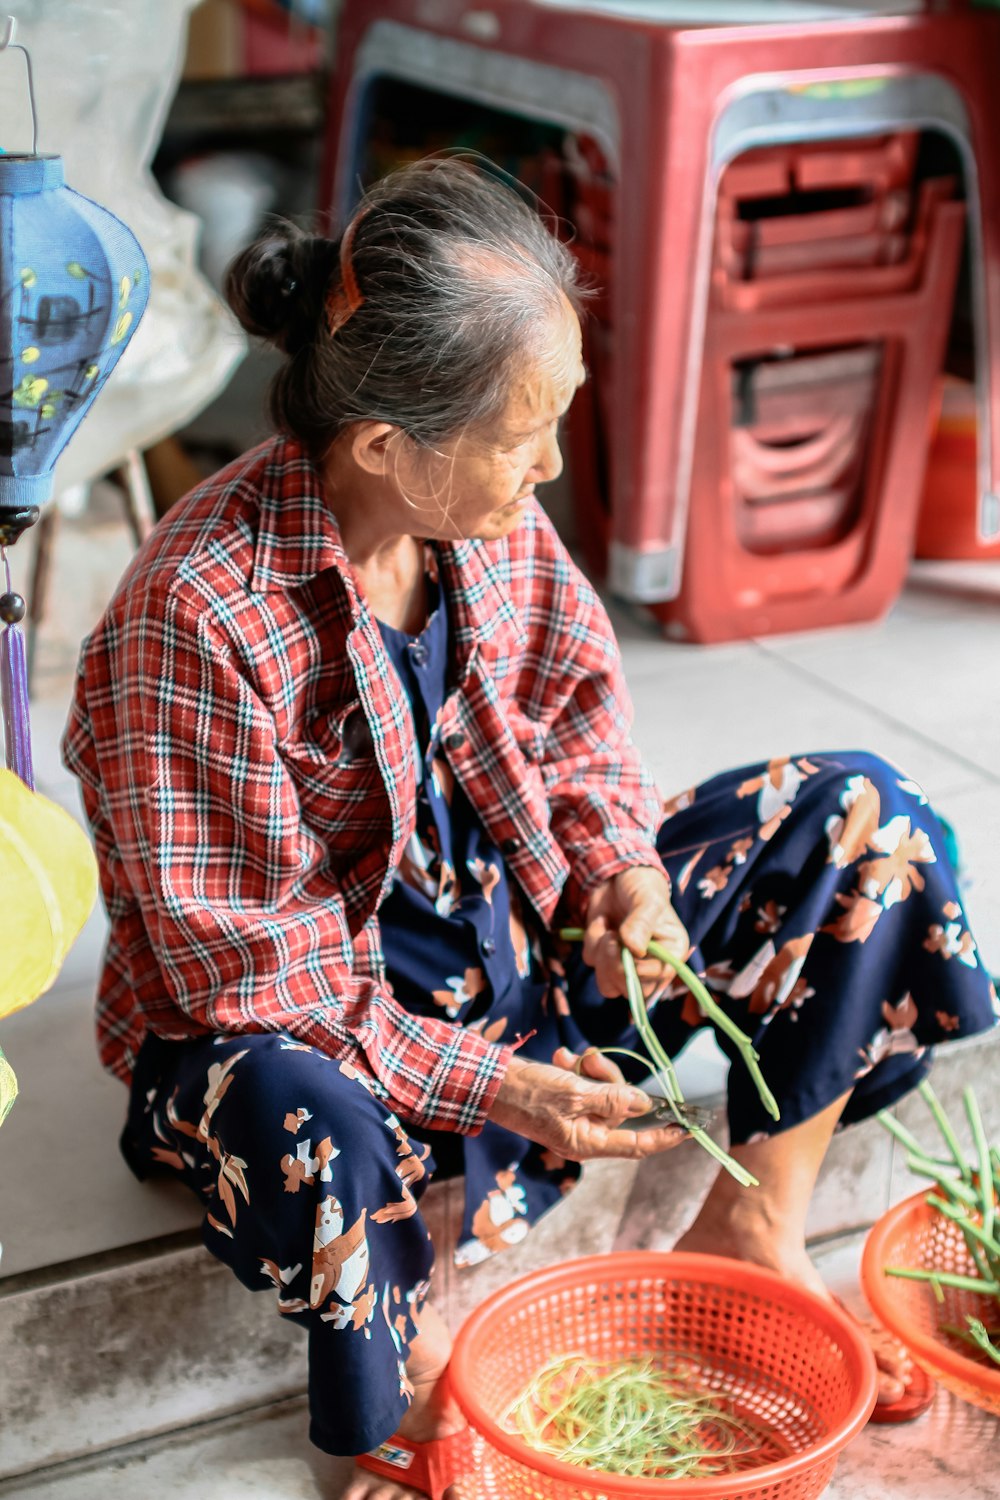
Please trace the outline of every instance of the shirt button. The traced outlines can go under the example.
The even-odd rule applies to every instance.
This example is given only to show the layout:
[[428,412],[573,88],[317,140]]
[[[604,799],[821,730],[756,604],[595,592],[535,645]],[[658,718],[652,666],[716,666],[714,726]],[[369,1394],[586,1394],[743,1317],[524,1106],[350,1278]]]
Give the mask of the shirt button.
[[495,941],[491,938],[487,937],[481,942],[481,951],[484,956],[489,958],[495,955],[497,946]]
[[443,737],[442,743],[445,749],[453,751],[457,751],[463,748],[466,742],[465,737],[461,732],[452,732]]
[[522,840],[517,837],[511,837],[504,840],[501,845],[501,850],[502,854],[509,857],[518,853],[522,847]]
[[410,649],[411,658],[414,664],[419,667],[424,666],[428,659],[428,652],[426,646],[418,641],[411,644]]

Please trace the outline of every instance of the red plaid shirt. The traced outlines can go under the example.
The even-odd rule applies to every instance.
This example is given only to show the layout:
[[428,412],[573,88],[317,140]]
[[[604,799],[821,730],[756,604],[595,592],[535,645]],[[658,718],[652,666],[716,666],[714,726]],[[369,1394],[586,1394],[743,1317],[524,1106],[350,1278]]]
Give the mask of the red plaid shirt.
[[[443,1019],[411,1016],[387,989],[377,913],[414,824],[413,727],[408,704],[352,571],[313,466],[294,443],[274,439],[227,467],[172,510],[135,558],[102,620],[84,645],[64,748],[67,765],[79,776],[96,845],[111,928],[98,1002],[98,1038],[104,1065],[127,1080],[146,1029],[164,1037],[277,1030],[363,1068],[392,1107],[409,1122],[468,1132],[481,1128],[511,1052]],[[652,841],[660,804],[629,737],[630,707],[611,627],[593,590],[574,566],[541,509],[532,506],[519,530],[502,542],[441,545],[439,555],[455,654],[441,740],[455,773],[534,910],[548,924],[556,913],[579,920],[590,888],[629,865],[658,863]]]

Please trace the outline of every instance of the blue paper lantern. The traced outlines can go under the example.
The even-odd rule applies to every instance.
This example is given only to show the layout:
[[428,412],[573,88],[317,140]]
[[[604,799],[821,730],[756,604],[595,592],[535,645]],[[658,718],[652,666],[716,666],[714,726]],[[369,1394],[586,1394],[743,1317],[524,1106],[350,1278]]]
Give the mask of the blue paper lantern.
[[[12,590],[5,548],[38,518],[39,508],[52,494],[54,465],[121,356],[146,307],[149,293],[149,268],[135,235],[113,214],[66,186],[62,158],[33,152],[29,155],[0,154],[0,562],[4,571],[0,607],[0,710],[3,720],[6,762],[29,786],[33,785],[24,643],[18,626],[25,613],[24,599]],[[16,21],[6,16],[0,52],[12,48],[24,54],[33,126],[33,147],[37,146],[37,123],[30,56],[14,39]]]
[[0,511],[26,512],[51,497],[54,463],[82,420],[120,357],[148,302],[148,265],[136,237],[114,215],[66,186],[60,156],[0,156]]

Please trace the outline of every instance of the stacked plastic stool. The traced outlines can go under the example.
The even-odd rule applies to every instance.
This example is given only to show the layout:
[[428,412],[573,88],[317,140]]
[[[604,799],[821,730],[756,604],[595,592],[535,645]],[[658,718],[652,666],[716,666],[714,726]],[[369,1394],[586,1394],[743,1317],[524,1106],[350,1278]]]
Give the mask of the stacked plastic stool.
[[902,587],[913,543],[938,378],[949,328],[966,214],[948,179],[914,180],[915,139],[891,136],[885,141],[760,149],[734,163],[720,183],[712,282],[705,328],[683,573],[675,599],[651,606],[670,634],[705,642],[873,619],[887,610]]
[[[694,497],[704,494],[704,413],[709,402],[709,429],[728,452],[732,394],[717,391],[720,369],[768,359],[782,338],[809,358],[868,342],[876,295],[840,299],[834,320],[824,301],[811,309],[761,302],[757,308],[719,305],[718,275],[726,270],[732,295],[810,271],[811,241],[744,230],[731,218],[726,246],[718,240],[719,195],[728,170],[753,151],[839,142],[846,157],[863,145],[928,131],[947,138],[960,165],[969,229],[969,282],[974,309],[979,410],[978,523],[984,537],[1000,532],[1000,216],[983,208],[1000,200],[1000,136],[995,119],[996,80],[1000,73],[1000,11],[911,1],[703,0],[351,0],[339,19],[324,199],[341,218],[356,196],[358,172],[374,91],[389,79],[416,91],[543,123],[599,144],[605,159],[611,205],[606,224],[607,321],[593,330],[606,347],[601,387],[589,397],[607,411],[604,429],[583,434],[599,473],[605,524],[587,528],[615,593],[658,609],[681,599],[688,574],[687,549],[698,527]],[[925,204],[930,239],[920,252],[919,185],[912,179],[906,212],[887,185],[875,215],[858,212],[823,229],[857,264],[813,265],[813,275],[882,277],[885,315],[876,404],[864,439],[888,480],[858,503],[862,511],[899,490],[902,455],[883,428],[890,409],[915,433],[915,372],[921,356],[906,320],[927,311],[920,292],[946,269],[953,204]],[[721,632],[805,627],[807,615],[790,624],[782,581],[770,625],[734,607],[728,624],[675,617],[673,627],[715,640]],[[885,584],[853,594],[853,618],[885,608]],[[745,596],[762,589],[761,558],[751,551],[753,581],[738,584]],[[917,267],[918,282],[889,290],[899,266]],[[884,581],[895,563],[880,551],[875,570]],[[724,259],[749,255],[750,277]],[[884,171],[898,171],[901,162],[891,152]],[[582,459],[574,440],[574,482]],[[830,485],[847,486],[846,469]]]

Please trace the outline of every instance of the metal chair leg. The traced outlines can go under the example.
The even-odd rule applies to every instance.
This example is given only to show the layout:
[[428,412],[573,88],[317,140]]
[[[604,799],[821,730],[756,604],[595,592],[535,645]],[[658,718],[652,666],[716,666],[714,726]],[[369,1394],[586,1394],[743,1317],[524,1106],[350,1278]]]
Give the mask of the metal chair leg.
[[137,546],[143,542],[157,521],[157,515],[142,454],[139,450],[129,450],[122,463],[111,472],[111,476],[122,491],[124,502],[126,518]]

